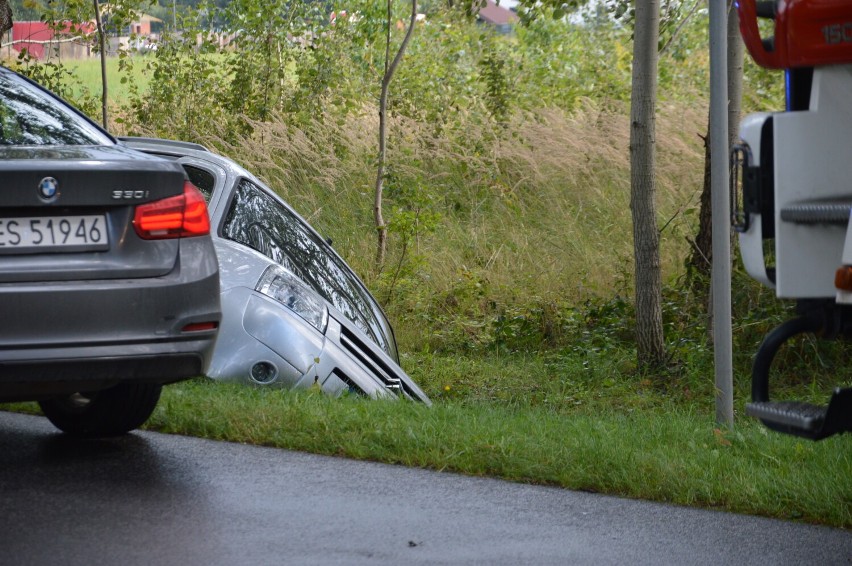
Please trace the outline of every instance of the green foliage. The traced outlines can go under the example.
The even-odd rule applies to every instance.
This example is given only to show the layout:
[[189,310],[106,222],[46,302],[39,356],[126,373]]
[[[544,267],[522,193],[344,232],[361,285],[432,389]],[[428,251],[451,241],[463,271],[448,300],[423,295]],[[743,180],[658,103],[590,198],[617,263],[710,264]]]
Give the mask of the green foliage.
[[[335,114],[344,116],[361,110],[363,104],[372,97],[378,98],[379,71],[375,68],[374,53],[372,47],[378,39],[381,28],[378,23],[378,4],[372,3],[366,16],[359,11],[353,12],[347,18],[340,14],[332,26],[326,18],[317,20],[316,27],[305,36],[306,44],[296,50],[293,62],[294,88],[289,100],[285,100],[283,108],[299,124],[306,124],[326,114],[326,110],[333,109]],[[360,17],[351,17],[354,12]]]
[[523,24],[528,24],[531,22],[548,19],[563,21],[570,15],[574,15],[582,8],[589,4],[588,0],[547,0],[543,1],[523,0],[518,4],[518,14]]
[[[102,116],[105,110],[102,93],[109,90],[108,78],[100,75],[98,90],[101,96],[94,94],[91,85],[82,83],[61,59],[52,53],[42,61],[34,57],[24,48],[18,57],[17,70],[35,80],[70,102],[91,116]],[[22,15],[15,15],[16,19],[37,14],[40,21],[47,23],[55,38],[61,41],[73,39],[80,43],[89,43],[93,53],[100,56],[100,30],[90,34],[87,23],[95,20],[95,4],[89,0],[65,0],[61,2],[40,2],[36,0],[28,0],[20,6]],[[130,23],[147,4],[145,0],[113,0],[106,9],[103,3],[99,5],[104,37],[122,35]],[[120,48],[117,54],[122,60],[121,68],[129,72],[128,49]],[[130,39],[132,44],[135,37],[131,32]]]
[[523,73],[524,79],[516,79],[521,106],[532,108],[541,105],[555,105],[565,109],[575,109],[583,99],[592,98],[604,106],[610,106],[613,101],[624,102],[629,100],[632,59],[628,34],[608,24],[592,27],[586,27],[548,19],[537,19],[528,25],[517,30],[518,41],[521,46],[519,68]]
[[485,105],[495,120],[502,123],[507,117],[511,109],[510,90],[506,67],[506,53],[502,53],[492,45],[487,44],[482,57],[478,63],[480,70],[480,80],[484,83],[485,91]]
[[427,264],[428,260],[419,247],[421,239],[431,236],[440,226],[442,216],[437,210],[435,203],[440,197],[437,191],[421,179],[404,178],[391,167],[386,170],[385,197],[391,208],[387,216],[387,228],[390,238],[395,242],[396,253],[389,270],[382,273],[378,282],[380,293],[385,299],[386,304],[392,302],[398,286],[410,287],[414,278]]
[[744,65],[744,81],[743,112],[772,111],[782,111],[785,107],[785,81],[783,71],[763,68],[756,65],[746,53]]
[[324,15],[320,12],[321,4],[294,2],[269,2],[258,0],[233,0],[223,13],[225,27],[233,36],[230,46],[238,55],[229,59],[231,94],[226,103],[227,110],[233,114],[243,114],[251,119],[268,120],[272,113],[281,108],[284,100],[292,88],[290,68],[298,56],[298,46],[308,44],[316,35],[317,28],[312,23],[323,21]]
[[38,21],[44,9],[43,2],[39,0],[10,0],[8,2],[13,14],[14,21]]
[[477,83],[478,74],[476,54],[481,52],[480,35],[472,25],[455,21],[442,14],[437,14],[425,25],[420,23],[408,47],[405,63],[398,68],[391,93],[390,108],[392,113],[410,118],[431,125],[438,133],[448,124],[454,123],[459,112],[472,107],[478,108],[481,102],[477,97],[480,87]]
[[99,96],[90,90],[89,85],[79,82],[76,76],[68,67],[57,60],[50,60],[43,62],[36,59],[24,48],[20,54],[14,66],[16,71],[30,78],[71,103],[89,116],[97,116],[100,108]]
[[[150,75],[150,89],[130,99],[130,109],[135,115],[128,125],[128,131],[132,134],[146,134],[190,140],[198,139],[200,130],[214,124],[227,125],[226,116],[220,102],[226,95],[226,76],[223,71],[222,56],[216,54],[210,41],[204,41],[199,45],[190,39],[196,35],[187,33],[180,37],[166,33],[154,55],[147,58],[144,64],[145,72]],[[191,22],[184,21],[189,31],[198,31],[196,20]]]

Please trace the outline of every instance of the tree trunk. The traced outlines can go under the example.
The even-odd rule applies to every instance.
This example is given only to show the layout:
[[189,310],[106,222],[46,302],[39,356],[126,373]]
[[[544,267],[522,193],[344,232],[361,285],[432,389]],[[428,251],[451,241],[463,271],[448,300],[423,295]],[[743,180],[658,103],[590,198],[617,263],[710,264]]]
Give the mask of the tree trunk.
[[661,367],[665,360],[665,350],[662,320],[662,289],[659,244],[659,234],[655,201],[655,108],[656,100],[660,4],[658,0],[636,0],[635,15],[630,130],[631,184],[631,210],[633,222],[635,265],[635,298],[637,351],[640,371]]
[[390,36],[392,27],[392,1],[388,0],[385,72],[382,80],[379,107],[379,145],[377,173],[374,196],[374,217],[377,233],[376,272],[379,273],[384,265],[387,246],[387,227],[384,221],[382,210],[384,173],[386,153],[386,143],[387,101],[390,83],[407,46],[415,26],[417,13],[417,0],[412,0],[412,9],[408,28],[401,44],[392,62],[389,62]]
[[711,271],[712,247],[712,215],[711,192],[711,171],[710,126],[708,117],[707,134],[702,137],[704,145],[704,171],[702,191],[700,196],[699,215],[699,225],[697,234],[692,244],[692,252],[687,261],[687,267],[690,285],[693,290],[700,290],[704,294],[709,288],[709,280]]
[[13,15],[8,0],[0,0],[0,40],[4,34],[13,27]]

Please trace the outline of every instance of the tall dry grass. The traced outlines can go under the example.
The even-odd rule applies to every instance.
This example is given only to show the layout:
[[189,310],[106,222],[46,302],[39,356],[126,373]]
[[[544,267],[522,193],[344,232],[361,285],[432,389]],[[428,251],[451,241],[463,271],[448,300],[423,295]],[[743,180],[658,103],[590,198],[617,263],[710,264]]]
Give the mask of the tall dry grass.
[[[346,117],[324,115],[298,128],[285,116],[271,122],[253,123],[253,134],[233,140],[233,132],[211,132],[210,127],[197,140],[228,155],[265,180],[322,233],[367,282],[393,314],[418,311],[409,331],[417,335],[424,318],[427,310],[462,311],[469,320],[494,309],[521,304],[567,304],[595,296],[632,295],[633,252],[630,186],[628,109],[604,111],[588,100],[572,113],[550,107],[516,115],[503,128],[481,121],[474,113],[457,115],[453,121],[438,125],[393,118],[387,156],[391,172],[385,217],[394,215],[393,187],[416,187],[434,197],[428,203],[441,217],[439,229],[418,234],[403,256],[399,235],[391,234],[389,259],[382,276],[374,271],[375,230],[372,213],[378,121],[371,109]],[[661,259],[665,281],[677,277],[689,248],[703,177],[703,135],[707,121],[706,107],[672,102],[660,107],[657,119],[657,224],[661,230]],[[416,257],[415,272],[392,273]]]
[[[496,130],[469,117],[437,137],[431,125],[397,120],[389,140],[389,162],[396,182],[425,183],[442,198],[436,205],[443,218],[441,230],[419,238],[420,253],[429,257],[425,275],[438,290],[452,285],[450,279],[462,270],[473,271],[497,288],[512,288],[527,294],[573,296],[587,292],[607,292],[632,269],[632,234],[630,209],[629,136],[627,109],[622,113],[602,112],[590,100],[572,115],[558,109],[544,109],[517,116],[504,129]],[[377,118],[367,112],[341,121],[327,116],[299,129],[280,121],[254,124],[254,134],[229,145],[220,137],[200,140],[220,149],[273,185],[300,213],[336,242],[336,247],[366,278],[371,279],[374,238],[372,203],[375,169]],[[690,211],[695,208],[703,177],[703,150],[701,138],[706,126],[706,108],[670,105],[661,108],[657,120],[657,184],[658,224],[662,230],[662,264],[666,278],[678,275],[693,229]]]

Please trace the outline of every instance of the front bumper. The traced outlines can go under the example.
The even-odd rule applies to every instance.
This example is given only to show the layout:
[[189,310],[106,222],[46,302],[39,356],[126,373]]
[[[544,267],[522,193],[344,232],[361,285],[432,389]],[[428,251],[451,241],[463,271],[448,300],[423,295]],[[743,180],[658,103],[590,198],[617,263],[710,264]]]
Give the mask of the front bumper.
[[[288,388],[304,388],[318,386],[330,395],[337,396],[352,391],[376,398],[406,397],[431,405],[429,398],[399,366],[350,322],[338,313],[331,313],[325,334],[321,333],[283,305],[245,287],[235,287],[222,294],[223,318],[220,334],[208,375],[214,379]],[[264,364],[265,371],[256,371],[260,364]]]

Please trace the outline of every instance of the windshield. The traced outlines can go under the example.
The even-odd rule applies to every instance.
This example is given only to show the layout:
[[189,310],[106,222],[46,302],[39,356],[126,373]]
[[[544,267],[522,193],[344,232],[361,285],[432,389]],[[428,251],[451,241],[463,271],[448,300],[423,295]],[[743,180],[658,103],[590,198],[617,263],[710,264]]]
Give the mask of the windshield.
[[292,272],[352,321],[383,350],[394,356],[389,341],[389,331],[379,319],[378,307],[356,277],[340,258],[328,248],[326,243],[297,216],[285,206],[246,178],[240,182],[228,212],[224,227],[225,237],[257,250]]
[[0,145],[33,146],[56,145],[113,145],[113,141],[93,124],[55,97],[14,73],[0,67]]

